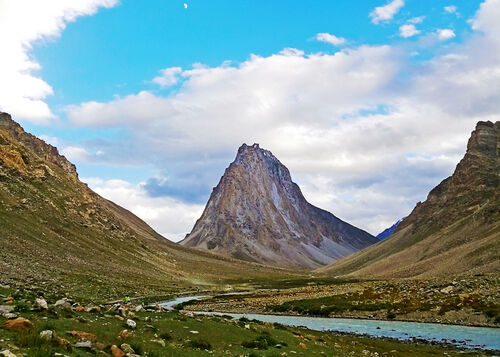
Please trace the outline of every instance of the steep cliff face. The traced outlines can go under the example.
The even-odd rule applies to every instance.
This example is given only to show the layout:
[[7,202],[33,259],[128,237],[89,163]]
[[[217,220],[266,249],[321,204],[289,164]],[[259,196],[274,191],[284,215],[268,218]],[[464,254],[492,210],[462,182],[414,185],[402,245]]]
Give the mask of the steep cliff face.
[[321,270],[330,274],[345,274],[379,276],[428,276],[458,274],[469,272],[491,272],[500,270],[500,122],[479,122],[469,139],[465,156],[457,166],[453,175],[445,179],[429,193],[426,201],[417,204],[412,213],[399,224],[394,234],[386,240]]
[[204,211],[191,232],[180,244],[188,246],[222,252],[241,259],[279,266],[309,268],[325,265],[376,242],[377,239],[366,232],[344,222],[333,215],[308,203],[303,196],[299,187],[292,181],[288,169],[270,152],[260,148],[258,144],[250,146],[243,144],[239,149],[235,160],[226,170],[218,185],[213,191]]

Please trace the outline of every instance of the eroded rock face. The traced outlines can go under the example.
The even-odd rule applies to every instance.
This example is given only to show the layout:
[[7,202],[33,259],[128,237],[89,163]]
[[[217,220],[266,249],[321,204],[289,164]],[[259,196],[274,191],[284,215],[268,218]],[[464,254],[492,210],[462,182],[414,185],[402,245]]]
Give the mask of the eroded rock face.
[[258,144],[250,146],[243,144],[239,149],[235,160],[226,170],[218,185],[213,191],[201,218],[197,221],[192,231],[180,244],[188,246],[222,252],[241,259],[278,266],[308,268],[313,268],[328,264],[378,241],[375,237],[339,219],[330,213],[308,203],[302,194],[300,189],[292,180],[288,169],[269,151],[260,148]]
[[411,225],[413,230],[417,231],[426,230],[430,227],[445,227],[468,215],[484,204],[492,207],[489,209],[483,209],[477,217],[487,221],[494,218],[496,213],[500,212],[499,200],[500,170],[500,122],[478,122],[476,128],[472,133],[467,146],[467,151],[464,157],[458,164],[453,175],[445,179],[429,193],[426,201],[417,205],[409,216],[398,226],[397,231]]

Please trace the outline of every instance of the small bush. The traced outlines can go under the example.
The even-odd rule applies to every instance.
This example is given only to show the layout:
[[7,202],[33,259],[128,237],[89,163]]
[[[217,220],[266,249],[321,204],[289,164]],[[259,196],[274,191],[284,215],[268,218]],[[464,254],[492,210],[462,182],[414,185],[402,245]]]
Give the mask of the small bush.
[[44,346],[37,347],[33,349],[31,349],[28,355],[31,357],[52,357],[53,355],[53,351],[51,346],[44,345]]
[[143,353],[143,348],[141,344],[135,341],[130,343],[130,347],[134,350],[135,354],[140,355],[144,354]]
[[164,332],[159,335],[163,340],[168,341],[172,340],[172,336],[167,332]]
[[195,349],[210,350],[212,349],[212,347],[210,343],[204,340],[200,339],[201,340],[191,340],[190,342],[190,346]]
[[390,311],[388,311],[387,314],[387,319],[392,320],[396,318],[396,314],[394,312]]
[[18,300],[20,301],[16,301],[14,309],[17,312],[26,312],[30,310],[30,306],[27,302],[23,300]]

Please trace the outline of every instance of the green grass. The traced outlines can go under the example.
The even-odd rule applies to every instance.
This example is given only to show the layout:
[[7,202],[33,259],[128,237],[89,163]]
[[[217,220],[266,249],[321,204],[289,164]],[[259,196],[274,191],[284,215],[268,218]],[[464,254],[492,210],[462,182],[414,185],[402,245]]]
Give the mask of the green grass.
[[[338,357],[361,355],[363,350],[373,351],[381,355],[385,352],[399,351],[392,356],[430,356],[441,355],[445,352],[452,356],[477,355],[470,353],[459,353],[452,349],[426,345],[419,345],[388,340],[383,340],[313,331],[299,328],[291,328],[276,324],[265,324],[246,320],[242,321],[212,316],[202,316],[188,317],[177,312],[161,313],[144,311],[137,314],[137,328],[126,341],[118,340],[119,332],[125,328],[124,323],[114,315],[102,314],[77,313],[73,316],[55,315],[48,312],[29,312],[21,313],[35,324],[35,332],[19,334],[0,329],[0,349],[7,348],[7,343],[14,344],[27,356],[51,356],[56,352],[74,356],[90,356],[94,354],[81,350],[75,349],[70,353],[55,344],[41,340],[38,334],[41,330],[51,329],[59,336],[68,340],[73,344],[78,341],[73,337],[68,335],[66,331],[76,330],[95,334],[104,351],[109,351],[110,346],[114,344],[128,343],[138,353],[145,357],[166,356],[251,356],[278,356],[282,354],[304,356],[327,354],[331,355],[333,350]],[[165,347],[151,341],[163,339]],[[151,321],[145,322],[147,316]]]

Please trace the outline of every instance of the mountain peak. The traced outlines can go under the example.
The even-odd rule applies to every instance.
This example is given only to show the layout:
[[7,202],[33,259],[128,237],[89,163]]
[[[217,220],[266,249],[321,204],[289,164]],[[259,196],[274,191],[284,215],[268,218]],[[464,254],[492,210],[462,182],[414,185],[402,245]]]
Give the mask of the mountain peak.
[[217,186],[212,193],[201,218],[196,223],[192,231],[181,243],[187,246],[219,251],[241,259],[282,266],[308,268],[321,266],[376,242],[375,237],[342,221],[330,213],[313,206],[307,202],[298,186],[292,181],[289,170],[269,151],[261,148],[258,144],[249,145],[243,144],[239,149],[235,160],[229,165]]

